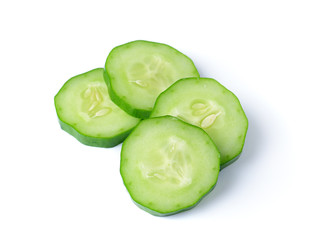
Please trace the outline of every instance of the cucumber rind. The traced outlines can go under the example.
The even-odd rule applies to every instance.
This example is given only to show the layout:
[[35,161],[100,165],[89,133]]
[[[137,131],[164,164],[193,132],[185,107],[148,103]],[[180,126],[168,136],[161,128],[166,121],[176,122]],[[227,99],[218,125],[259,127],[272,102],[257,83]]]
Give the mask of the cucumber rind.
[[61,129],[68,133],[74,137],[81,143],[88,146],[97,147],[110,148],[114,147],[123,142],[125,138],[129,135],[132,130],[133,129],[130,129],[115,136],[106,138],[107,137],[99,137],[89,136],[85,134],[81,133],[81,132],[71,125],[63,121],[59,118],[58,119]]
[[182,207],[173,211],[163,212],[150,207],[145,204],[138,201],[133,197],[133,194],[129,188],[129,187],[124,177],[122,166],[123,166],[122,161],[123,163],[123,156],[125,147],[124,147],[131,135],[133,137],[133,133],[142,122],[142,121],[139,122],[137,126],[133,129],[129,136],[123,141],[120,156],[120,174],[122,178],[123,183],[135,205],[139,207],[141,209],[155,216],[161,217],[173,215],[182,212],[187,211],[193,208],[199,204],[205,196],[207,196],[215,187],[218,181],[219,174],[220,170],[220,153],[218,149],[211,138],[210,137],[205,131],[197,126],[191,124],[175,117],[173,116],[167,115],[165,116],[161,116],[149,118],[151,119],[168,118],[181,122],[186,125],[190,126],[197,129],[204,134],[208,138],[215,148],[214,150],[217,152],[218,158],[217,156],[218,162],[218,169],[216,177],[215,176],[216,180],[213,185],[211,185],[209,189],[201,194],[201,195],[197,197],[197,201],[184,207]]
[[[240,101],[236,95],[231,91],[221,84],[216,80],[212,78],[197,77],[189,77],[187,78],[182,78],[175,82],[159,95],[157,98],[152,111],[150,115],[150,118],[157,117],[156,113],[155,112],[158,107],[161,97],[162,99],[165,95],[169,94],[170,89],[179,84],[183,81],[195,79],[209,79],[216,82],[218,84],[230,94],[235,100],[243,111],[243,116],[246,123],[245,131],[241,139],[242,144],[239,151],[237,151],[235,155],[225,161],[221,160],[220,169],[221,170],[235,162],[240,157],[245,144],[245,140],[247,133],[249,123],[246,114],[245,114]],[[185,121],[182,119],[181,119],[181,120]]]
[[133,202],[137,206],[141,209],[155,216],[161,217],[165,217],[173,215],[190,210],[197,206],[210,192],[212,192],[216,186],[217,182],[209,189],[209,191],[200,197],[196,202],[191,205],[181,209],[173,211],[174,212],[165,212],[167,213],[157,211],[141,204],[137,202],[131,197]]
[[190,58],[186,55],[173,47],[167,44],[142,40],[134,40],[136,41],[131,41],[121,45],[114,47],[110,52],[106,60],[104,68],[104,79],[107,85],[109,94],[110,97],[113,102],[126,112],[132,116],[143,119],[149,118],[153,107],[149,110],[145,109],[141,109],[136,107],[132,105],[121,97],[119,95],[112,86],[111,79],[111,78],[108,72],[109,72],[107,68],[108,63],[111,61],[111,53],[115,51],[116,49],[132,44],[130,43],[138,42],[142,42],[154,44],[158,44],[163,45],[167,47],[181,55],[189,61],[195,71],[194,76],[195,74],[195,78],[200,76],[198,71],[194,63],[191,58]]
[[58,112],[57,100],[56,100],[59,94],[63,91],[64,87],[65,86],[71,81],[76,78],[90,73],[97,70],[104,70],[101,68],[96,68],[91,70],[77,75],[72,77],[65,82],[54,97],[54,103],[59,124],[62,130],[63,130],[72,136],[76,139],[81,143],[85,145],[94,147],[111,148],[116,146],[124,141],[124,140],[130,133],[137,124],[134,126],[130,128],[120,132],[118,132],[118,134],[110,136],[99,136],[101,137],[89,135],[81,132],[81,131],[71,124],[70,124],[63,120],[63,119],[60,115],[59,110]]
[[235,162],[240,158],[241,154],[241,151],[237,156],[230,160],[220,165],[220,170],[222,170]]

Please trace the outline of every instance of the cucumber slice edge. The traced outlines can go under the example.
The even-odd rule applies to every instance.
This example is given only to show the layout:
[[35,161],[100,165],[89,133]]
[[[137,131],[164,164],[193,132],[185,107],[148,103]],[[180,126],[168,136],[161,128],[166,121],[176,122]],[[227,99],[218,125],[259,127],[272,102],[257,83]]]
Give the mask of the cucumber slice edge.
[[209,189],[209,190],[198,199],[198,201],[184,208],[179,209],[172,212],[159,212],[155,210],[140,204],[141,203],[136,202],[131,196],[133,203],[141,209],[155,216],[160,217],[165,217],[173,215],[190,210],[198,206],[201,201],[211,192],[213,191],[216,186],[217,182]]
[[133,129],[120,133],[118,135],[111,137],[106,138],[104,137],[93,137],[82,133],[75,127],[63,121],[58,117],[58,119],[61,129],[68,133],[74,137],[81,143],[88,146],[109,148],[114,147],[123,142],[123,141],[130,133]]

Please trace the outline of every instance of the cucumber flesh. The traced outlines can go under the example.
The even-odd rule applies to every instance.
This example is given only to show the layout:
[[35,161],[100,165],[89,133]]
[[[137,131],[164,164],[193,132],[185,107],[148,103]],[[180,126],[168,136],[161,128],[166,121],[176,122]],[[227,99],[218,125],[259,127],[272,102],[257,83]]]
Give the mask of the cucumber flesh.
[[105,77],[109,90],[111,98],[116,104],[131,115],[141,118],[148,118],[158,95],[176,81],[181,78],[190,77],[198,77],[199,74],[192,60],[177,50],[165,44],[139,40],[131,42],[115,47],[108,55],[105,65]]
[[231,92],[214,79],[206,78],[186,78],[178,81],[171,86],[158,97],[154,108],[151,117],[171,115],[204,129],[212,139],[220,151],[221,157],[221,168],[225,167],[237,159],[241,152],[244,144],[248,126],[248,121],[246,116],[237,97]]
[[121,154],[120,171],[124,184],[133,200],[142,209],[154,215],[163,216],[174,214],[191,208],[197,204],[201,199],[205,195],[212,190],[217,181],[220,167],[220,155],[216,147],[211,139],[202,129],[184,122],[174,117],[168,116],[152,118],[141,121],[138,125],[123,143]]
[[100,147],[112,147],[122,142],[136,125],[137,125],[140,120],[129,115],[112,102],[108,94],[107,86],[103,80],[103,68],[98,68],[71,78],[66,82],[56,95],[54,99],[57,115],[62,129],[72,135],[83,144]]

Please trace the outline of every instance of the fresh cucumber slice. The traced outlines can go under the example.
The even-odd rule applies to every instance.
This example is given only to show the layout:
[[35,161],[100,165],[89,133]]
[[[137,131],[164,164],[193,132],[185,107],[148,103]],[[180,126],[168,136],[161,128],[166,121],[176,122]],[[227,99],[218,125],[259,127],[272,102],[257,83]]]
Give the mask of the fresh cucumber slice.
[[177,117],[187,122],[200,127],[205,130],[212,139],[220,151],[221,157],[221,168],[225,167],[237,159],[241,152],[244,144],[248,125],[248,121],[246,116],[237,97],[231,92],[214,79],[206,78],[188,78],[180,80],[175,83],[159,96],[154,107],[151,117],[170,115]]
[[174,214],[194,207],[201,199],[205,195],[212,190],[217,181],[220,167],[220,155],[216,147],[210,137],[201,129],[176,118],[171,116],[166,116],[162,117],[143,119],[123,143],[122,147],[121,156],[120,171],[124,184],[135,203],[144,210],[154,215],[162,216]]
[[122,142],[136,125],[140,120],[129,115],[113,103],[110,99],[103,77],[103,68],[98,68],[74,77],[68,80],[58,92],[54,99],[56,111],[60,122],[61,128],[72,135],[82,143],[87,145],[101,147],[112,147]]
[[138,40],[115,47],[108,55],[105,65],[105,79],[109,89],[109,93],[114,103],[115,103],[128,113],[136,117],[143,118],[148,118],[158,95],[178,79],[188,77],[198,77],[199,74],[192,60],[177,50],[165,44]]

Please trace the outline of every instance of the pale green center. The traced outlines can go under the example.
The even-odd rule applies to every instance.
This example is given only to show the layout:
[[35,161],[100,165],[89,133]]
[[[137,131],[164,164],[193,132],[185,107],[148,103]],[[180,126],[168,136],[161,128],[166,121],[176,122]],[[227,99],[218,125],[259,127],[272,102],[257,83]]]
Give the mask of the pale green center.
[[187,105],[185,106],[180,106],[172,110],[172,115],[177,117],[187,122],[189,122],[204,129],[207,129],[211,127],[217,120],[220,115],[224,113],[223,109],[215,103],[211,101],[209,101],[202,99],[195,99]]
[[87,121],[88,121],[95,118],[102,117],[103,117],[109,114],[112,110],[108,105],[107,107],[107,102],[105,98],[108,94],[105,94],[106,89],[99,84],[97,83],[93,83],[95,84],[89,84],[87,88],[81,93],[82,102],[81,107],[81,116]]
[[191,157],[187,151],[188,147],[185,141],[180,138],[174,136],[169,138],[162,149],[158,154],[159,158],[152,158],[147,160],[140,163],[140,169],[144,178],[154,181],[162,181],[167,182],[171,184],[175,184],[182,187],[189,185],[192,181],[192,174],[191,161],[192,161]]
[[130,83],[135,85],[141,88],[152,90],[158,90],[159,92],[164,90],[173,83],[172,74],[172,69],[170,65],[167,61],[163,60],[161,56],[153,55],[145,57],[141,62],[136,62],[132,64],[128,70],[128,78]]

